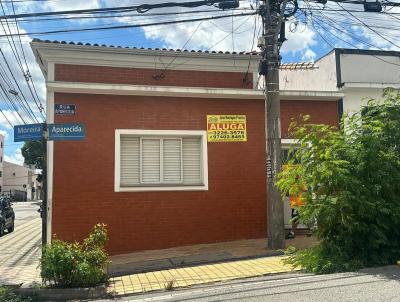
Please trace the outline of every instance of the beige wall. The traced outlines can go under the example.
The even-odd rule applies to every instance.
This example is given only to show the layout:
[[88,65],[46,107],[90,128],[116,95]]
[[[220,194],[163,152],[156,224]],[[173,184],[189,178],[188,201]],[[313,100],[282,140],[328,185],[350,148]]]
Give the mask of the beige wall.
[[[36,188],[37,184],[36,179],[35,170],[9,162],[3,162],[3,191],[18,190],[22,191],[26,191],[28,196],[28,200],[32,199],[31,190],[32,186]],[[26,186],[24,189],[24,185]]]

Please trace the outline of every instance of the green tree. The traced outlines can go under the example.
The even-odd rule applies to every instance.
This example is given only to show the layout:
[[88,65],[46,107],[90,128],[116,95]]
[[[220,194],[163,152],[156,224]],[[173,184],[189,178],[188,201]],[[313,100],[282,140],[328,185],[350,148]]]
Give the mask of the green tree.
[[24,162],[29,165],[33,165],[38,169],[42,169],[43,165],[43,161],[44,155],[42,142],[40,141],[26,141],[22,147],[21,150],[22,154],[24,158]]
[[[307,124],[305,119],[299,123],[293,123],[291,127],[292,136],[300,142],[297,150],[291,150],[291,156],[285,168],[279,175],[277,184],[283,195],[289,194],[294,195],[303,194],[305,204],[299,208],[300,221],[304,223],[316,223],[315,234],[319,241],[318,245],[299,252],[289,258],[289,262],[308,271],[320,273],[351,270],[367,266],[392,264],[400,258],[400,99],[400,93],[390,90],[385,92],[384,100],[380,101],[371,100],[366,108],[356,114],[345,117],[340,130],[325,125]],[[301,192],[304,187],[308,188],[306,192]]]
[[[39,169],[43,169],[43,163],[44,157],[43,146],[42,141],[26,141],[22,147],[21,152],[24,158],[24,162],[29,165],[33,165],[35,168]],[[39,176],[38,174],[37,180],[42,183],[43,177],[43,170],[42,172]]]

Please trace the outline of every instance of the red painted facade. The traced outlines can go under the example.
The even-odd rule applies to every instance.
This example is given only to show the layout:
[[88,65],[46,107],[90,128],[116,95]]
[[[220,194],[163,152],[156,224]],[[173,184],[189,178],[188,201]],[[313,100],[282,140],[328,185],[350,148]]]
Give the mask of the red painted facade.
[[[55,93],[54,100],[56,104],[76,104],[76,116],[55,116],[55,123],[78,122],[86,124],[86,139],[82,141],[58,141],[54,143],[52,225],[52,233],[65,240],[79,240],[85,237],[94,224],[102,222],[108,225],[110,239],[107,248],[112,255],[142,250],[167,248],[176,246],[266,237],[267,231],[267,208],[266,204],[264,100],[242,100],[172,97],[133,96]],[[190,130],[206,130],[206,114],[245,114],[247,119],[247,142],[221,143],[208,143],[208,191],[134,192],[114,192],[114,159],[115,129]],[[239,88],[250,88],[242,82],[243,73],[168,71],[164,79],[156,83],[153,77],[154,71],[122,68],[67,65],[55,65],[55,81],[173,86]],[[289,119],[301,113],[315,115],[315,121],[337,125],[337,102],[295,101],[282,101],[282,128],[287,127]]]

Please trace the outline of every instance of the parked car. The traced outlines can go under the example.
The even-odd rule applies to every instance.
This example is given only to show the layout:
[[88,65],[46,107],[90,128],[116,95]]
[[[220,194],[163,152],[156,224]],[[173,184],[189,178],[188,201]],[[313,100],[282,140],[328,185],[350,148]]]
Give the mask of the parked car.
[[6,229],[7,230],[9,234],[10,233],[14,231],[14,227],[15,215],[13,208],[12,209],[10,198],[5,196],[1,196],[0,199],[0,236],[3,236]]

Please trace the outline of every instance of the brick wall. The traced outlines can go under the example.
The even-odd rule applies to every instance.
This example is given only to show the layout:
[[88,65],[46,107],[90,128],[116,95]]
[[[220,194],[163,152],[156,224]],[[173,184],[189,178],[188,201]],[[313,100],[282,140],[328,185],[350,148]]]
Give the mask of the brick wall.
[[162,73],[163,69],[154,70],[148,69],[92,66],[76,65],[56,64],[55,73],[55,81],[78,82],[107,83],[112,84],[147,85],[172,86],[195,87],[230,88],[240,88],[253,89],[253,81],[251,72],[244,81],[245,73],[237,72],[220,72],[202,71],[168,70],[163,73],[165,77],[155,80],[154,75]]
[[326,124],[334,126],[338,126],[339,117],[338,116],[338,101],[327,101],[305,100],[281,100],[281,122],[282,138],[288,138],[288,129],[292,119],[299,120],[300,115],[310,115],[309,123],[317,123]]
[[[111,254],[116,254],[141,250],[166,248],[175,246],[226,241],[249,238],[261,238],[266,236],[266,218],[264,112],[264,101],[215,99],[97,95],[69,94],[55,93],[55,103],[76,103],[77,113],[72,117],[56,116],[55,122],[81,122],[86,124],[87,138],[82,141],[58,141],[54,143],[54,170],[52,231],[63,239],[71,240],[84,238],[95,223],[102,222],[108,224],[110,239],[107,248]],[[134,192],[114,193],[114,145],[115,129],[163,129],[206,130],[206,114],[246,114],[248,142],[228,143],[208,143],[209,190],[194,192]]]

